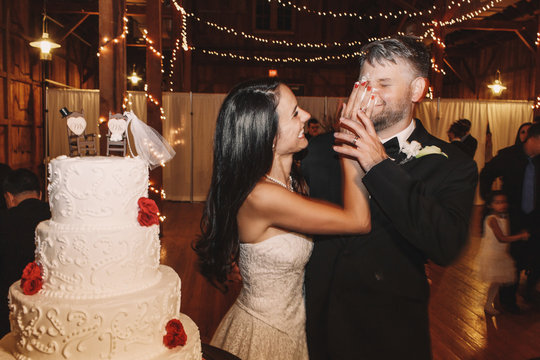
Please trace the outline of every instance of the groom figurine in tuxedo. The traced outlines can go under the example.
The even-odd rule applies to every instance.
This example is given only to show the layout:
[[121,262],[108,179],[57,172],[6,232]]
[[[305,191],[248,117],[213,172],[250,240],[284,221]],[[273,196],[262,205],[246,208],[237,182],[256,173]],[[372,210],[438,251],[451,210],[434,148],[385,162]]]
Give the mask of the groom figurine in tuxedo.
[[[370,83],[376,103],[370,117],[358,114],[359,109],[365,106],[365,101],[359,102],[362,87],[356,85],[342,114],[341,122],[355,134],[337,133],[335,137],[350,144],[347,151],[361,160],[360,164],[366,173],[363,181],[370,195],[372,231],[364,235],[317,240],[305,275],[307,325],[307,336],[310,359],[431,359],[431,350],[428,315],[429,287],[424,268],[428,259],[439,265],[447,265],[456,259],[467,240],[470,214],[477,180],[476,164],[462,151],[429,134],[419,120],[413,118],[414,105],[423,99],[428,87],[428,74],[431,67],[430,54],[423,44],[415,38],[401,36],[370,43],[363,48],[360,63],[360,78]],[[318,169],[310,176],[316,176]]]

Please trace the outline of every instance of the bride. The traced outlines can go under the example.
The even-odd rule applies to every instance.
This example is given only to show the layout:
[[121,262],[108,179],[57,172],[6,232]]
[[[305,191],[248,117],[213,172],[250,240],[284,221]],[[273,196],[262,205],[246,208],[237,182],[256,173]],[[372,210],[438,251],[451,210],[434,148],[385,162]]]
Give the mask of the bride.
[[304,234],[365,233],[370,231],[370,215],[366,192],[361,182],[363,174],[356,160],[342,159],[344,186],[344,208],[307,198],[305,186],[293,163],[293,154],[305,148],[308,142],[304,136],[304,124],[311,115],[298,106],[295,96],[287,86],[275,79],[262,79],[241,84],[230,92],[221,106],[217,121],[214,142],[213,175],[201,224],[202,233],[194,247],[198,255],[201,273],[215,285],[225,290],[227,277],[237,262],[243,282],[239,296],[218,327],[211,343],[245,360],[262,359],[308,359],[305,332],[305,312],[303,296],[304,267],[310,256],[313,243]]

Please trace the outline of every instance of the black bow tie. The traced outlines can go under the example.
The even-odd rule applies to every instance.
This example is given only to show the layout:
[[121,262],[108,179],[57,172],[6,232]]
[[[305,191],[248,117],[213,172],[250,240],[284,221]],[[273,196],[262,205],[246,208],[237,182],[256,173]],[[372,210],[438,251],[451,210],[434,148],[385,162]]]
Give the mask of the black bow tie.
[[397,159],[399,154],[400,154],[400,146],[397,137],[393,137],[393,138],[384,143],[383,145],[388,156],[395,160]]

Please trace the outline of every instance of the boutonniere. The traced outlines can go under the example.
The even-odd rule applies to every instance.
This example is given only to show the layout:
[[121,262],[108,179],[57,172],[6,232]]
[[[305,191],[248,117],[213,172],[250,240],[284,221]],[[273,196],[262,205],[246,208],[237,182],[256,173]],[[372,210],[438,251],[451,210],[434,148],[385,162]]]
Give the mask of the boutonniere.
[[442,155],[448,157],[439,147],[433,145],[429,146],[422,147],[420,143],[416,141],[409,142],[405,141],[401,148],[401,152],[403,152],[407,157],[400,163],[402,164],[409,161],[413,158],[419,158],[427,155],[436,154]]

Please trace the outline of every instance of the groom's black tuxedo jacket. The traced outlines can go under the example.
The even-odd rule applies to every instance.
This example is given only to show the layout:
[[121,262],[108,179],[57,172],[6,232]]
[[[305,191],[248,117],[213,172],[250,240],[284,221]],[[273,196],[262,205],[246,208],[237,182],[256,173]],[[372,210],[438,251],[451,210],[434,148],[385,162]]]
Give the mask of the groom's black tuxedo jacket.
[[370,233],[358,236],[316,239],[313,253],[306,269],[306,300],[308,344],[311,359],[431,359],[428,314],[429,287],[424,270],[424,263],[429,259],[440,265],[448,265],[458,256],[468,237],[468,226],[477,179],[477,165],[463,152],[447,143],[428,134],[420,121],[416,119],[416,128],[407,141],[417,140],[422,146],[435,145],[449,156],[433,154],[413,159],[401,165],[387,159],[373,167],[365,176],[363,180],[370,194],[372,229]]

